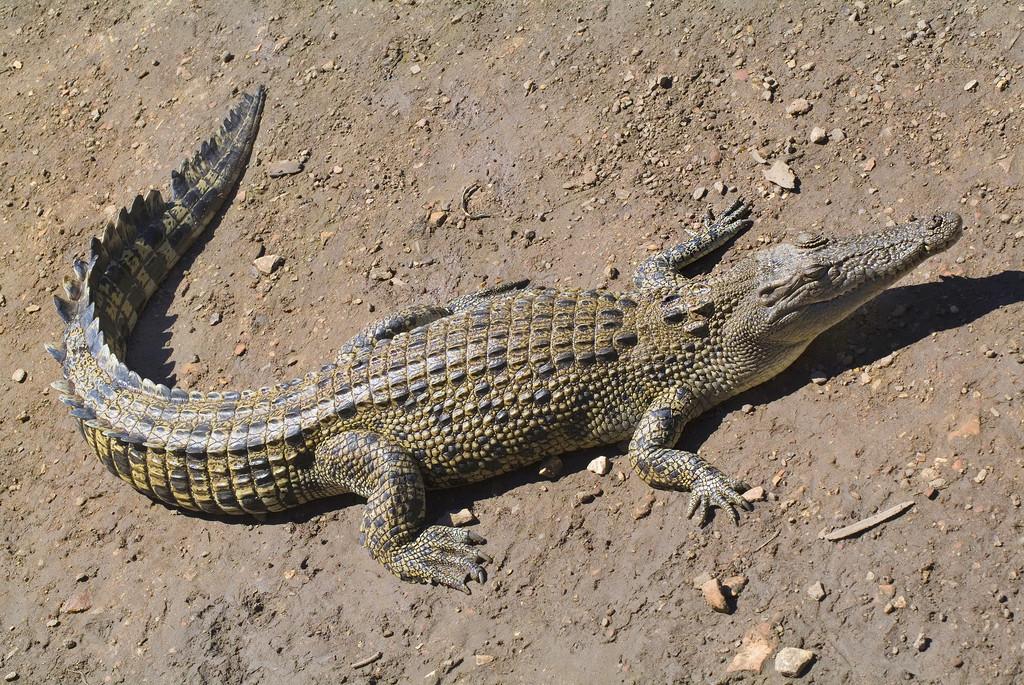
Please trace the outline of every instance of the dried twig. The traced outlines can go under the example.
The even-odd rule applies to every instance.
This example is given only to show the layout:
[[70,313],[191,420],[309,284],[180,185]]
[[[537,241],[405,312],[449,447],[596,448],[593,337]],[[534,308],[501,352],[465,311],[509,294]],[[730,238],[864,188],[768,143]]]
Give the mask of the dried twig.
[[371,664],[382,658],[382,651],[378,651],[351,664],[351,669],[358,669]]
[[851,537],[858,535],[886,521],[904,513],[914,505],[915,501],[911,500],[896,505],[874,515],[861,520],[853,524],[831,531],[823,536],[825,540],[834,541]]
[[464,189],[462,196],[461,208],[464,215],[467,220],[477,220],[491,217],[490,215],[485,213],[479,213],[475,214],[470,212],[468,206],[471,198],[480,188],[479,184],[474,183]]

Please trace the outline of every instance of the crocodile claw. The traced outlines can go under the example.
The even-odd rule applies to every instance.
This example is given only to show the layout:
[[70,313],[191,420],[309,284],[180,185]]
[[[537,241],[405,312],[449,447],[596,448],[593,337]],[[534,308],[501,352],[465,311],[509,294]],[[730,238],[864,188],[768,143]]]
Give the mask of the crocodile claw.
[[474,546],[486,543],[484,538],[475,532],[446,526],[429,526],[395,559],[400,575],[405,578],[433,584],[439,584],[471,594],[467,581],[472,580],[482,584],[486,581],[487,576],[484,564],[491,562],[492,558]]
[[739,494],[749,488],[741,480],[729,477],[710,465],[703,465],[692,488],[686,516],[691,519],[695,513],[700,512],[700,525],[706,524],[709,519],[711,507],[717,507],[728,513],[735,524],[739,524],[739,515],[737,507],[746,511],[752,510],[752,505]]

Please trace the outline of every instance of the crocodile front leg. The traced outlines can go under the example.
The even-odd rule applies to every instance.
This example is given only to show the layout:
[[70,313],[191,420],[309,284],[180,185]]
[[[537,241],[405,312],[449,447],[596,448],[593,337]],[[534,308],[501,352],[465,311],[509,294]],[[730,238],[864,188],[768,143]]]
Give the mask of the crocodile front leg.
[[699,510],[701,523],[706,522],[711,506],[716,506],[728,512],[734,521],[738,523],[737,507],[749,510],[752,506],[738,494],[748,488],[741,481],[728,477],[694,453],[672,448],[679,438],[686,422],[698,412],[694,396],[684,388],[675,388],[667,391],[654,400],[641,419],[633,435],[628,451],[633,468],[642,479],[653,487],[662,489],[689,490],[691,494],[687,515],[688,519]]
[[469,530],[437,525],[423,528],[425,512],[425,486],[419,465],[404,449],[371,432],[351,431],[334,436],[318,448],[315,455],[314,484],[324,492],[353,492],[368,499],[360,530],[360,541],[378,561],[394,574],[405,580],[440,584],[469,593],[467,578],[483,583],[487,576],[483,564],[491,559],[473,546],[486,542],[483,538]]
[[749,219],[750,207],[741,200],[736,200],[716,221],[710,207],[703,222],[703,228],[688,241],[658,253],[645,260],[637,269],[633,277],[634,283],[639,290],[646,290],[662,287],[683,285],[687,279],[679,274],[679,270],[712,252],[733,237],[751,226],[753,222]]

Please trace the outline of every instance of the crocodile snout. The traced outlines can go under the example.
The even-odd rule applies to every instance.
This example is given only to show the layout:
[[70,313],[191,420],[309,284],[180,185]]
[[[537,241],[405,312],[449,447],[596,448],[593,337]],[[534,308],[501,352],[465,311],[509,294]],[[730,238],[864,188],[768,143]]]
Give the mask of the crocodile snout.
[[939,252],[945,250],[957,241],[962,234],[962,219],[957,213],[950,212],[933,216],[930,220],[926,220],[924,236],[923,237],[925,245],[929,252]]

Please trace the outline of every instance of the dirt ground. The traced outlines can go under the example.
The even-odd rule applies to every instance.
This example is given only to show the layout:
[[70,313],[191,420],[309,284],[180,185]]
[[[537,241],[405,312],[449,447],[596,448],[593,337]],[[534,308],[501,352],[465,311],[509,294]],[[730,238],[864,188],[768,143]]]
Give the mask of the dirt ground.
[[[0,416],[0,672],[8,681],[38,683],[781,683],[774,656],[781,647],[804,647],[817,656],[801,683],[1013,683],[1024,678],[1022,486],[1024,482],[1024,135],[1024,7],[1015,0],[983,2],[720,3],[702,2],[342,2],[298,10],[287,2],[0,2],[0,389],[6,409]],[[649,491],[614,447],[570,456],[553,482],[532,470],[431,497],[431,521],[471,506],[494,558],[489,581],[469,595],[396,581],[357,544],[360,503],[346,497],[259,521],[190,516],[150,502],[104,471],[48,388],[58,369],[41,347],[60,333],[50,294],[104,220],[148,187],[167,188],[170,170],[213,130],[237,95],[262,82],[270,95],[251,167],[224,219],[155,297],[135,336],[129,362],[149,377],[201,388],[261,386],[318,368],[361,325],[406,303],[440,301],[500,280],[528,276],[538,283],[625,288],[634,264],[695,226],[703,210],[741,195],[754,201],[756,224],[718,264],[811,227],[839,236],[948,209],[963,213],[964,238],[819,340],[782,376],[703,416],[681,442],[768,493],[736,528],[722,515],[704,529],[685,519],[686,494]],[[910,511],[859,538],[829,543],[819,534],[910,499]],[[746,578],[731,614],[713,612],[693,582],[703,575]],[[779,160],[799,178],[799,192],[786,192],[763,176]],[[252,266],[262,252],[284,256],[284,267],[268,278]],[[267,167],[280,160],[305,161],[302,173],[271,179]],[[762,649],[760,671],[729,671],[735,657]],[[598,454],[611,457],[612,472],[601,478],[584,467]],[[476,183],[469,210],[491,216],[467,220],[460,209],[464,189]],[[582,505],[576,494],[597,488],[602,494]]]

